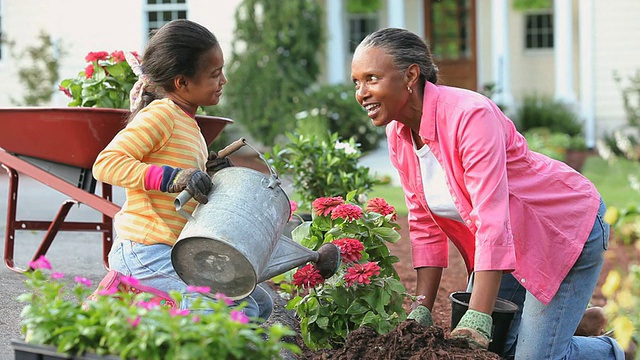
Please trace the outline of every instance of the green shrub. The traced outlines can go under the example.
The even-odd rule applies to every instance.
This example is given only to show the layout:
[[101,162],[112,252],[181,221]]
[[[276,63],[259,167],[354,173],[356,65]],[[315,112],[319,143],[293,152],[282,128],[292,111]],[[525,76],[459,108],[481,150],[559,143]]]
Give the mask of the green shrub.
[[307,106],[297,114],[297,132],[302,134],[317,135],[324,135],[328,133],[337,133],[339,137],[345,139],[353,137],[356,143],[360,144],[360,151],[366,152],[377,148],[381,140],[385,138],[384,128],[379,128],[374,125],[366,114],[365,110],[355,101],[353,85],[348,84],[340,84],[336,85],[324,85],[311,92],[301,102]]
[[583,129],[583,125],[579,120],[577,114],[566,104],[560,101],[553,100],[552,98],[533,94],[525,96],[521,105],[516,112],[515,122],[520,132],[524,133],[531,129],[538,128],[546,128],[553,133],[557,132],[566,134],[570,136],[580,135]]

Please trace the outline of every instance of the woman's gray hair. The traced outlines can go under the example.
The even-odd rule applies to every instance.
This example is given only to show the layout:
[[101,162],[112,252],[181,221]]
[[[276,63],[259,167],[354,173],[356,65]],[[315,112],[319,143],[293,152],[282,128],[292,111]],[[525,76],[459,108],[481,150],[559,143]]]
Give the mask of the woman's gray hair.
[[405,71],[411,64],[417,64],[420,69],[420,82],[423,87],[427,81],[436,84],[438,80],[438,68],[433,62],[431,53],[425,41],[415,34],[405,29],[393,28],[384,28],[371,33],[362,40],[358,47],[369,48],[379,48],[392,57],[394,64],[401,71]]

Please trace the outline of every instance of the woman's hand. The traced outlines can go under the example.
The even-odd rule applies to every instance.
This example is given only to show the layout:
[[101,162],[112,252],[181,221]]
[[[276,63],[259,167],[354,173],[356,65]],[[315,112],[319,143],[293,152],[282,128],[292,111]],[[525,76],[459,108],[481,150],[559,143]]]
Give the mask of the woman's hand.
[[473,287],[468,309],[451,333],[452,337],[464,338],[468,340],[471,347],[487,349],[491,338],[492,320],[491,314],[495,305],[502,277],[503,272],[499,270],[497,271],[478,271],[474,273]]
[[451,333],[451,337],[458,338],[464,338],[468,340],[469,344],[473,349],[478,348],[487,349],[491,338],[492,318],[490,315],[477,311],[469,309],[465,313],[455,328]]

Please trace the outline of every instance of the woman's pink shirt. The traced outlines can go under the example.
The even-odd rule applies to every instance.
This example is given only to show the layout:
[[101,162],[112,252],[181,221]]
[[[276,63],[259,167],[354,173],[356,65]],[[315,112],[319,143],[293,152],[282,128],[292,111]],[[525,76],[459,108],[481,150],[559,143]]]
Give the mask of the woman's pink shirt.
[[436,216],[430,212],[425,199],[418,159],[414,151],[410,128],[394,120],[386,128],[391,161],[399,173],[409,212],[409,227],[414,268],[427,266],[448,267],[448,238],[457,247],[465,261],[468,271],[497,270],[512,271],[517,280],[541,302],[548,304],[580,254],[593,226],[599,206],[600,196],[593,184],[582,175],[565,164],[529,150],[525,139],[496,105],[483,95],[463,89],[435,85],[428,82],[425,87],[422,115],[419,136],[430,148],[445,172],[448,189],[464,223]]

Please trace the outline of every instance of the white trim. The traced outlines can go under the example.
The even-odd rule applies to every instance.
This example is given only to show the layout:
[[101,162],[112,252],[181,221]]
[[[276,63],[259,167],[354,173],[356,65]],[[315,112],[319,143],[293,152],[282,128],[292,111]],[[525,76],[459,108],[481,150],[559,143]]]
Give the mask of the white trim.
[[404,21],[405,17],[404,10],[404,0],[387,0],[388,26],[396,28],[404,28],[405,26]]
[[327,10],[326,14],[328,36],[327,37],[327,70],[328,68],[327,80],[328,84],[340,84],[346,81],[346,73],[345,64],[347,43],[345,39],[346,34],[345,27],[344,14],[346,13],[343,0],[327,0]]
[[593,0],[582,0],[579,7],[579,37],[580,41],[579,45],[580,49],[580,108],[582,117],[584,120],[585,139],[587,147],[591,148],[595,148],[596,136],[595,101],[595,82],[594,39],[593,6]]
[[573,45],[573,17],[571,4],[571,0],[554,0],[554,67],[555,89],[554,98],[569,104],[575,104],[576,98],[574,87],[574,79],[573,72],[574,68]]

